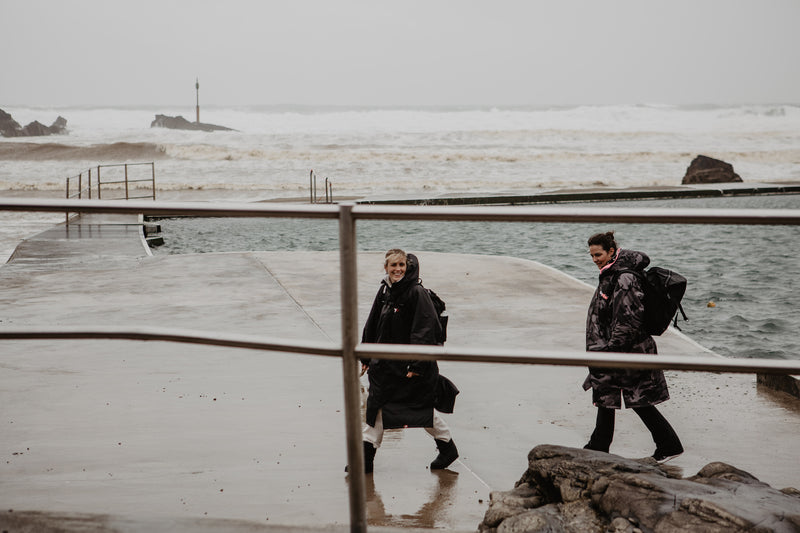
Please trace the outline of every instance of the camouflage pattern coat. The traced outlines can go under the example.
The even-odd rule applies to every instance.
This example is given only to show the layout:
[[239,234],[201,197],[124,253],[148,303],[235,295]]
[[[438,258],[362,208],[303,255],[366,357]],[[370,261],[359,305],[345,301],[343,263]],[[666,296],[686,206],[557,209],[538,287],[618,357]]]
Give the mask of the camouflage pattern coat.
[[[600,271],[598,285],[589,307],[586,325],[586,351],[595,351],[657,354],[657,348],[654,339],[643,330],[642,324],[644,313],[644,295],[639,278],[631,273],[622,273],[615,277],[616,272],[621,269],[644,270],[650,263],[649,257],[641,252],[618,249],[615,258]],[[663,370],[606,369],[590,367],[588,376],[583,385],[585,390],[592,389],[594,404],[602,407],[619,409],[623,398],[627,408],[654,405],[670,399]]]

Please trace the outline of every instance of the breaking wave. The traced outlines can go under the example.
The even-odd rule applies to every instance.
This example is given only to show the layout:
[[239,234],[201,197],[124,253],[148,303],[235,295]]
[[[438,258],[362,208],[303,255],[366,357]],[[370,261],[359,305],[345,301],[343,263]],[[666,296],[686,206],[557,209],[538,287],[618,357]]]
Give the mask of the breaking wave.
[[99,161],[112,160],[119,161],[148,159],[146,160],[163,159],[168,157],[165,146],[157,144],[142,142],[118,142],[107,144],[96,144],[85,146],[79,146],[55,143],[12,142],[14,143],[0,143],[0,160],[30,160],[34,161],[53,160],[95,160]]
[[[62,137],[0,139],[0,191],[63,191],[65,179],[95,166],[155,162],[155,180],[159,191],[260,191],[277,196],[298,195],[310,188],[309,172],[312,168],[321,181],[330,177],[337,195],[504,192],[567,187],[631,187],[679,185],[691,160],[699,154],[728,161],[745,182],[800,181],[800,106],[685,107],[651,106],[585,106],[561,108],[455,109],[375,109],[213,108],[213,122],[236,128],[235,132],[200,132],[147,127],[140,109],[58,109],[70,122],[70,133]],[[25,108],[12,110],[21,117],[42,112]]]

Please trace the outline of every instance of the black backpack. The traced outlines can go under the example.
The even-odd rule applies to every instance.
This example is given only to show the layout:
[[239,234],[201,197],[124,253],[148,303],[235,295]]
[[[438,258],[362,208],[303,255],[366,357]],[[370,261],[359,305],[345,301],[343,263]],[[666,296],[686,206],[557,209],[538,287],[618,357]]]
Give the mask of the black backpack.
[[[446,311],[446,303],[431,289],[423,286],[421,280],[418,280],[418,284],[425,290],[431,299],[437,315],[440,326],[441,334],[438,340],[439,344],[444,344],[447,339],[447,327],[449,318]],[[388,295],[387,287],[384,284],[381,289],[382,298],[384,298],[383,303],[385,304],[387,295]]]
[[641,281],[645,297],[645,308],[644,327],[649,335],[661,335],[668,327],[671,321],[676,329],[680,330],[677,323],[679,310],[685,321],[689,321],[681,305],[681,300],[686,290],[687,284],[687,279],[676,272],[660,267],[652,267],[646,271],[637,271],[626,269],[616,271],[613,282],[615,286],[620,273],[628,272],[637,275]]
[[[443,344],[447,339],[447,326],[449,318],[446,312],[446,304],[433,290],[423,286],[430,297],[433,303],[441,328],[441,334],[440,343]],[[422,282],[420,279],[419,283],[422,287]]]

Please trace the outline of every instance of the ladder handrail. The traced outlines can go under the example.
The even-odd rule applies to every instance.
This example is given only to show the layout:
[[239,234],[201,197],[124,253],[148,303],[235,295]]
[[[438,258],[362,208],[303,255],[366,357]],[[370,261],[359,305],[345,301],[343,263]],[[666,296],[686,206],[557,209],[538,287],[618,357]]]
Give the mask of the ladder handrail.
[[[66,177],[66,199],[72,199],[77,198],[82,199],[85,190],[88,199],[92,199],[92,171],[96,169],[96,179],[95,183],[97,188],[96,195],[98,200],[102,199],[102,185],[124,184],[125,194],[124,198],[112,198],[116,200],[122,200],[152,198],[155,202],[156,198],[155,171],[154,162],[137,162],[133,163],[103,164],[91,167],[75,176]],[[111,168],[114,167],[124,167],[124,179],[111,181],[101,181],[101,168]],[[128,178],[128,167],[133,166],[141,166],[148,165],[151,167],[151,174],[150,178],[132,179]],[[141,182],[150,182],[152,192],[145,196],[131,196],[129,189],[129,183],[139,183]],[[77,178],[78,183],[77,193],[70,194],[70,190],[71,182]],[[82,179],[84,171],[88,176],[88,182],[85,189],[82,184]],[[70,211],[66,211],[66,223],[69,224]]]

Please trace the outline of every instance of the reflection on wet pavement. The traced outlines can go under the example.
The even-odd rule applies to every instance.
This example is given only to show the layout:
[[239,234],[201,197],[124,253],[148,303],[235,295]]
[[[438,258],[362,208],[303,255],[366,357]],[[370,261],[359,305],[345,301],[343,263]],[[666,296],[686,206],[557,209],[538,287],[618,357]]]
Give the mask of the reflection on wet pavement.
[[448,511],[454,507],[456,493],[455,488],[460,474],[451,470],[442,470],[440,471],[431,471],[430,475],[436,478],[436,484],[428,490],[427,500],[414,514],[401,514],[395,515],[387,513],[379,490],[375,485],[375,481],[372,475],[366,476],[367,521],[370,526],[386,526],[412,528],[440,528],[446,526],[450,523]]

